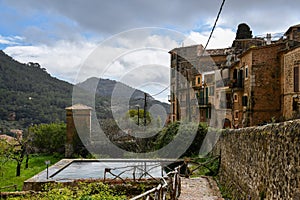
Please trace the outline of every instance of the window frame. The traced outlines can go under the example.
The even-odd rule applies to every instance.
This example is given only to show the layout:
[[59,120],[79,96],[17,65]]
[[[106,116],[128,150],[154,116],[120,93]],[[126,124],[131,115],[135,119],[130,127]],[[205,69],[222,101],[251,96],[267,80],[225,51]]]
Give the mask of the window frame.
[[239,110],[235,110],[234,113],[234,118],[236,121],[239,120]]
[[234,93],[233,98],[233,99],[235,103],[239,102],[238,99],[239,101],[238,94]]

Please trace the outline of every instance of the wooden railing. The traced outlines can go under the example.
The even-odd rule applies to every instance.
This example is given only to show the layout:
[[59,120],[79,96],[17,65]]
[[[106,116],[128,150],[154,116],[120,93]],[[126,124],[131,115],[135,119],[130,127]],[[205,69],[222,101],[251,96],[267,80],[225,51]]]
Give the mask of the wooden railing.
[[174,171],[169,172],[165,177],[161,177],[161,183],[157,186],[137,196],[130,199],[131,200],[137,200],[142,199],[151,200],[149,199],[158,200],[164,200],[169,199],[176,200],[179,198],[181,190],[181,186],[180,173],[180,168],[183,166],[177,166]]

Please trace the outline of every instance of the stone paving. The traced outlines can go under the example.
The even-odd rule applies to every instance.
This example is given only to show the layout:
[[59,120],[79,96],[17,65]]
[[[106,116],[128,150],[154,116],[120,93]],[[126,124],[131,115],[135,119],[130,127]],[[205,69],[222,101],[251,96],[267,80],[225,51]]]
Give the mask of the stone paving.
[[204,177],[192,178],[181,178],[181,194],[179,198],[179,200],[223,200],[223,199],[215,181],[210,177],[202,176]]

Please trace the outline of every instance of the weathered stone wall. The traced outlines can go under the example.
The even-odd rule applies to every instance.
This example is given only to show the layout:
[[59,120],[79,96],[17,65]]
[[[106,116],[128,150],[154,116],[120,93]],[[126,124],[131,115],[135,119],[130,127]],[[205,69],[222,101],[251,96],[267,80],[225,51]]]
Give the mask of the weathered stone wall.
[[292,199],[300,199],[300,120],[296,120],[277,124],[272,124],[260,127],[254,127],[236,130],[227,130],[223,132],[215,148],[215,151],[221,151],[220,183],[232,192],[232,196],[236,199],[283,199],[287,200]]

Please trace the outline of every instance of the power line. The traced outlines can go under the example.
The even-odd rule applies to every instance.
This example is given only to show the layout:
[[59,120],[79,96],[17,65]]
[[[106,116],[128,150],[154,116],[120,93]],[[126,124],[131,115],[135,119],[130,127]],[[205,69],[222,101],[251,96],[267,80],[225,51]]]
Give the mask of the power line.
[[161,91],[153,95],[150,96],[153,96],[151,97],[156,96],[162,93],[167,90],[170,86],[169,84],[168,86]]
[[[210,34],[206,44],[203,50],[203,55],[209,43],[215,28],[221,13],[224,5],[225,4],[225,0],[223,0],[222,4],[221,5],[216,19],[213,27]],[[153,96],[151,97],[156,96],[160,94],[166,90],[171,86],[169,85],[161,91],[153,95],[150,96]]]
[[211,31],[210,35],[206,44],[204,48],[204,52],[203,50],[204,53],[209,43],[215,28],[218,21],[220,15],[222,11],[222,9],[225,3],[225,0],[223,0],[222,4],[221,5],[216,19],[213,27]]

